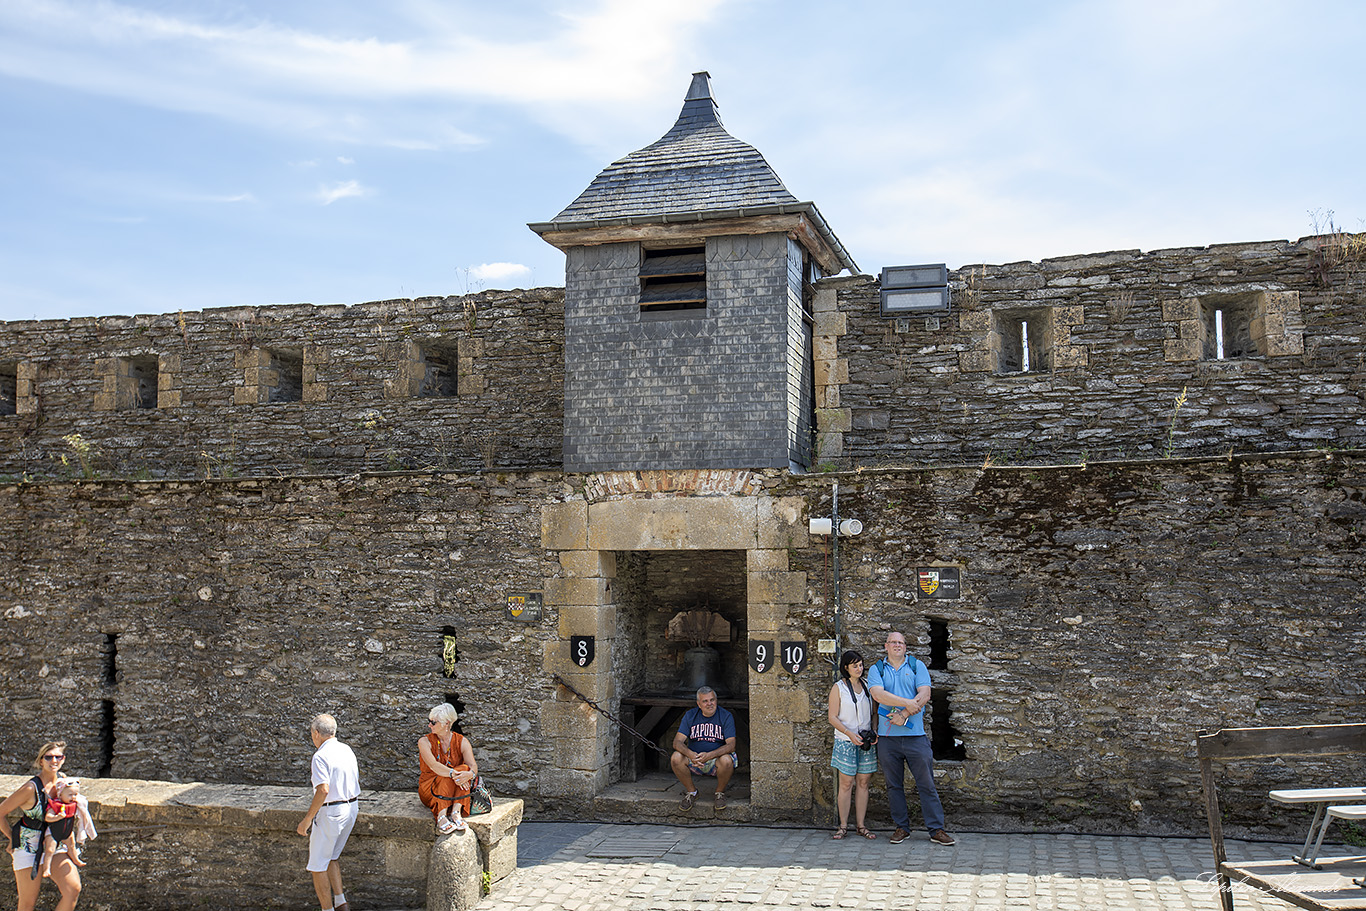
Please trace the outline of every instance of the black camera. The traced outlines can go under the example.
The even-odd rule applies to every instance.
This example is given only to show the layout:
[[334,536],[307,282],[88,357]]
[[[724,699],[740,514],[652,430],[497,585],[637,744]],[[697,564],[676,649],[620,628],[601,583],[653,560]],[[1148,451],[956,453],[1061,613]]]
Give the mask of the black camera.
[[861,741],[860,749],[866,751],[872,749],[878,739],[875,730],[870,728],[858,731],[858,736]]

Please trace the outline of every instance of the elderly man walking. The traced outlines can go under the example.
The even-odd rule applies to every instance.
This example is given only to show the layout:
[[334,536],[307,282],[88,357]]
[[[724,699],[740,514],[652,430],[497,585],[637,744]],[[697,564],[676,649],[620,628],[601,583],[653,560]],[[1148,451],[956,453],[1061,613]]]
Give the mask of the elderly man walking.
[[357,762],[353,749],[336,739],[337,725],[335,718],[327,714],[320,714],[311,721],[310,735],[316,750],[311,761],[311,781],[314,791],[312,802],[297,828],[297,834],[309,836],[309,859],[307,864],[322,911],[348,911],[338,859],[356,822],[360,789]]
[[907,655],[905,636],[892,630],[885,641],[886,659],[875,663],[868,676],[868,688],[879,706],[880,717],[877,747],[880,767],[884,775],[892,818],[896,828],[890,838],[891,844],[899,844],[909,836],[910,826],[908,806],[904,789],[905,767],[910,768],[919,795],[923,821],[930,834],[930,841],[939,845],[954,845],[955,839],[945,831],[944,813],[933,777],[933,756],[930,741],[924,729],[924,708],[931,700],[931,681],[928,670],[922,662]]

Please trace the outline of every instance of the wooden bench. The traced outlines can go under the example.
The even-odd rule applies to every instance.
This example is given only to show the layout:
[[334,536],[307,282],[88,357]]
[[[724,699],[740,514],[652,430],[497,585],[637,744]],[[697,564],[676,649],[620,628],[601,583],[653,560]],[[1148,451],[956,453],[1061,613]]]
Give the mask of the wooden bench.
[[1315,861],[1330,819],[1325,810],[1332,804],[1358,800],[1366,800],[1366,788],[1349,788],[1325,788],[1270,791],[1269,795],[1272,800],[1287,804],[1313,804],[1315,808],[1309,831],[1300,855],[1294,856],[1294,861],[1318,870]]
[[[1299,907],[1324,911],[1339,909],[1366,909],[1366,855],[1319,860],[1316,847],[1308,865],[1304,857],[1261,863],[1230,863],[1226,854],[1213,763],[1244,759],[1290,756],[1324,756],[1366,753],[1366,723],[1290,727],[1225,729],[1212,733],[1200,733],[1195,744],[1200,766],[1205,805],[1223,911],[1232,911],[1235,884],[1260,890]],[[1324,830],[1333,818],[1353,819],[1358,808],[1329,804],[1323,810],[1322,820],[1309,835],[1321,846]],[[1314,803],[1312,799],[1280,801],[1288,803]]]

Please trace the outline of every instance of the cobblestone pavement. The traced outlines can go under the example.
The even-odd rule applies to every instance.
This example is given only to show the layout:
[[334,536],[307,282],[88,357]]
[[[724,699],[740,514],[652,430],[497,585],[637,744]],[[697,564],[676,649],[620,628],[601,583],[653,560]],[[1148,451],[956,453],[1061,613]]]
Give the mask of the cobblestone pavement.
[[[823,830],[750,827],[700,828],[643,825],[524,823],[520,830],[521,868],[478,905],[478,910],[527,909],[535,911],[744,911],[748,908],[843,909],[898,909],[902,911],[1039,909],[1127,911],[1131,909],[1219,909],[1218,891],[1209,882],[1212,863],[1209,843],[1198,839],[1051,835],[958,834],[956,847],[931,846],[922,831],[898,846],[889,845],[885,831],[874,842],[852,837],[836,842]],[[1230,841],[1229,856],[1245,860],[1286,858],[1297,846]],[[1234,900],[1238,910],[1282,911],[1292,906],[1259,893],[1239,890]]]

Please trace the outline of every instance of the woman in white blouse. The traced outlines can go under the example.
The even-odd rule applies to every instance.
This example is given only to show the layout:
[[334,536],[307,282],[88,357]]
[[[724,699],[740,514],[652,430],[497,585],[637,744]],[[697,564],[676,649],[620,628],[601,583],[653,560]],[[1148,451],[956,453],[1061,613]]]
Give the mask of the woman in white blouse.
[[842,654],[839,665],[840,680],[832,686],[828,701],[828,719],[836,734],[830,765],[836,770],[839,826],[832,835],[833,840],[843,839],[847,834],[851,795],[855,807],[856,833],[868,839],[877,838],[865,825],[870,779],[878,767],[877,753],[871,742],[873,729],[872,700],[865,682],[862,656],[857,651],[847,650]]

